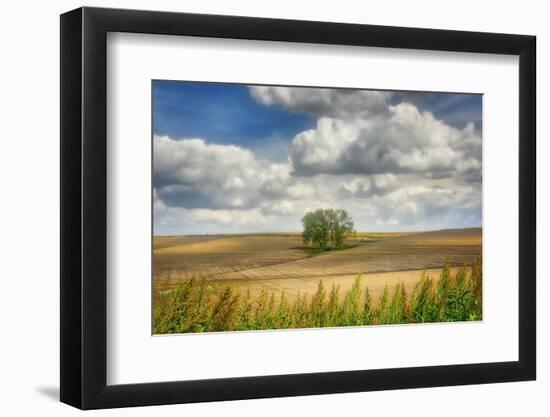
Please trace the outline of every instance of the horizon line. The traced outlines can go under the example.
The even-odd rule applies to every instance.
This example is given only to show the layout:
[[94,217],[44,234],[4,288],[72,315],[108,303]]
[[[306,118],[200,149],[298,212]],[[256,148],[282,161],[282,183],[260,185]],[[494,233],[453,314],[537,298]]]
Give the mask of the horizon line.
[[[221,233],[203,233],[181,234],[152,234],[153,237],[165,237],[188,236],[220,236],[243,235],[250,235],[257,234],[255,235],[270,234],[301,234],[303,231],[262,231],[260,232],[243,232]],[[472,226],[470,227],[452,227],[435,229],[417,230],[408,230],[378,231],[356,231],[356,233],[424,233],[451,230],[480,229],[484,228],[481,226]]]

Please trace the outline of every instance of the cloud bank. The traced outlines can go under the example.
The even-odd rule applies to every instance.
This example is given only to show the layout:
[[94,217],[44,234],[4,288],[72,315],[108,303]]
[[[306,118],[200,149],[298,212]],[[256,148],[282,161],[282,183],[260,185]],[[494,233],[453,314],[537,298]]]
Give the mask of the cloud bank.
[[306,112],[318,118],[315,127],[289,138],[287,161],[279,162],[244,147],[208,143],[208,138],[172,138],[165,136],[154,136],[154,212],[156,233],[206,233],[248,231],[300,230],[300,220],[305,211],[321,207],[344,208],[350,212],[359,230],[404,230],[475,226],[481,225],[481,135],[472,122],[460,129],[447,124],[428,111],[422,111],[406,100],[392,105],[390,92],[254,86],[250,88],[250,97],[262,106],[279,106],[293,112]]

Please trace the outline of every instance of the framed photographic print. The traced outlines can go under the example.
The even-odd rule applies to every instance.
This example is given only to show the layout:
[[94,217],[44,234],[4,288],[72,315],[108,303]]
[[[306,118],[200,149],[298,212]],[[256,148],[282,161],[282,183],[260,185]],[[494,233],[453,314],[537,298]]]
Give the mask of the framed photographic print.
[[61,15],[61,401],[85,409],[531,380],[536,376],[535,257],[536,240],[535,143],[535,38],[531,36],[144,11],[82,8]]

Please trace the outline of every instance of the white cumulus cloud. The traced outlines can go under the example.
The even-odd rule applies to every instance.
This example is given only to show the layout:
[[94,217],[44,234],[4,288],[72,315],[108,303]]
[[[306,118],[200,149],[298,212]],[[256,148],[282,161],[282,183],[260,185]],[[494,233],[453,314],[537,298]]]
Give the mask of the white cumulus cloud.
[[279,87],[267,86],[251,86],[250,90],[252,97],[260,103],[266,105],[281,105],[292,110],[307,112],[317,116],[342,117],[347,117],[351,114],[356,115],[372,115],[386,112],[391,93],[384,91],[356,90],[352,89],[324,88]]
[[451,177],[472,181],[479,181],[481,176],[481,138],[472,125],[459,129],[447,125],[428,112],[419,112],[416,107],[408,103],[402,103],[395,106],[389,106],[387,114],[364,118],[338,119],[325,117],[318,120],[316,128],[299,134],[294,138],[290,150],[290,157],[294,174],[309,176],[320,174],[363,174],[367,175],[380,174],[421,173],[428,177],[440,178]]
[[172,138],[165,136],[154,136],[154,202],[155,229],[159,232],[179,230],[183,233],[209,233],[272,230],[299,230],[301,216],[307,211],[322,207],[344,208],[349,211],[359,229],[412,230],[479,225],[481,221],[481,136],[472,123],[461,129],[448,125],[428,111],[419,111],[415,105],[408,102],[390,105],[391,92],[371,91],[250,86],[250,95],[264,106],[282,106],[292,111],[307,112],[317,117],[315,128],[301,132],[289,139],[288,160],[270,160],[269,154],[233,145],[213,144],[202,138]]

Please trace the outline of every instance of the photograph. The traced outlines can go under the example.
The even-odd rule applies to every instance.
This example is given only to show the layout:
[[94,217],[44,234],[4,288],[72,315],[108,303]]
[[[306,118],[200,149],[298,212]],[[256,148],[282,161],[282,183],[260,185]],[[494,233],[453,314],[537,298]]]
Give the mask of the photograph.
[[153,334],[167,334],[474,321],[482,320],[482,94],[234,84],[161,80],[152,80],[152,130],[153,168],[152,177],[153,233],[152,278]]
[[[179,415],[183,407],[226,415],[230,403],[239,416],[265,414],[265,403],[288,405],[272,409],[272,415],[319,412],[331,415],[353,408],[387,412],[388,399],[399,408],[397,414],[426,413],[428,402],[436,414],[453,402],[457,416],[470,412],[472,401],[456,402],[456,390],[466,390],[485,413],[536,415],[543,401],[536,346],[549,335],[540,328],[537,286],[541,192],[537,147],[540,37],[550,27],[528,7],[499,11],[500,20],[491,19],[493,10],[461,8],[429,18],[401,0],[403,7],[385,3],[325,10],[293,3],[292,13],[260,12],[244,7],[176,10],[63,6],[57,33],[50,31],[58,53],[35,47],[45,36],[27,35],[30,47],[15,47],[25,62],[37,61],[44,53],[57,59],[49,71],[56,82],[45,82],[48,72],[7,86],[20,94],[22,85],[46,90],[31,97],[47,102],[46,111],[30,112],[28,93],[7,101],[23,111],[19,122],[8,125],[40,128],[31,138],[44,149],[39,153],[24,141],[20,154],[31,163],[16,163],[7,177],[29,198],[5,206],[34,212],[20,221],[6,216],[20,238],[8,245],[26,257],[29,238],[42,238],[47,249],[59,236],[59,256],[46,256],[59,273],[55,286],[45,280],[43,258],[30,303],[21,304],[21,297],[7,297],[24,345],[36,346],[32,339],[53,341],[31,366],[8,368],[8,379],[37,385],[36,398],[50,396],[57,383],[60,402],[80,410],[128,407],[147,414],[153,405]],[[47,169],[20,185],[19,173],[41,163],[57,169],[58,194],[40,183]],[[52,196],[56,223],[34,214]],[[47,144],[46,120],[59,135],[59,146]],[[45,226],[59,223],[58,233],[43,233],[32,219]],[[13,410],[31,404],[27,397],[13,396]],[[53,21],[43,13],[31,22],[41,28]],[[39,306],[40,314],[30,314],[26,304]],[[31,331],[21,323],[39,323]],[[10,262],[18,269],[29,262]],[[319,405],[327,397],[332,406]]]

